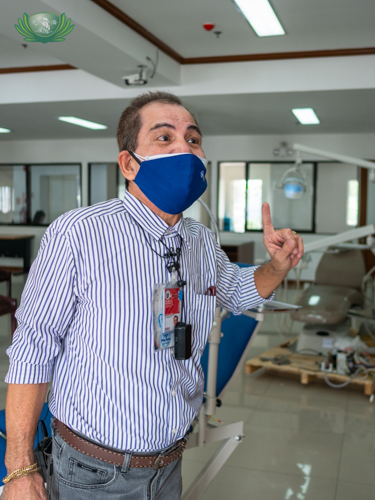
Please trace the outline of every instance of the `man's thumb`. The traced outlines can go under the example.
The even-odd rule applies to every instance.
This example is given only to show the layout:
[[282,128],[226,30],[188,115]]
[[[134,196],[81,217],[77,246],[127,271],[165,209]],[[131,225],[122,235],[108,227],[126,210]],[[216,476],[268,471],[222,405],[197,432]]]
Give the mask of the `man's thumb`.
[[282,258],[287,258],[293,251],[296,245],[296,242],[293,240],[287,240],[282,247],[279,253],[279,259],[282,260],[284,259]]

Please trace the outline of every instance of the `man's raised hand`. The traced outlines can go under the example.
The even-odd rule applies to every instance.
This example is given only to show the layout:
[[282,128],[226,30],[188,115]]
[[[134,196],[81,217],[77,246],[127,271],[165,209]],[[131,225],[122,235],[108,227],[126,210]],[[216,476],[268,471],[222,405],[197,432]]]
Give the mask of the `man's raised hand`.
[[303,241],[300,236],[290,229],[283,229],[275,230],[272,223],[269,204],[267,203],[263,203],[262,210],[263,240],[265,247],[271,258],[271,263],[275,271],[286,273],[298,264],[303,254],[304,249],[303,245]]

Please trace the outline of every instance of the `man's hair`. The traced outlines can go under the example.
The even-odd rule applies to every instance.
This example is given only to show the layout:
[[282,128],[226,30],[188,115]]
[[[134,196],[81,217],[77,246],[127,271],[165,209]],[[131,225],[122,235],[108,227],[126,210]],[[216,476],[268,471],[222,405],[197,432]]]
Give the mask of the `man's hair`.
[[[135,151],[138,145],[138,137],[142,124],[140,114],[141,109],[148,104],[156,102],[164,104],[168,104],[177,105],[185,107],[177,96],[170,93],[159,91],[155,91],[142,94],[134,98],[129,105],[123,112],[120,118],[117,131],[117,140],[120,151],[128,150]],[[125,179],[126,188],[129,184],[129,180]]]

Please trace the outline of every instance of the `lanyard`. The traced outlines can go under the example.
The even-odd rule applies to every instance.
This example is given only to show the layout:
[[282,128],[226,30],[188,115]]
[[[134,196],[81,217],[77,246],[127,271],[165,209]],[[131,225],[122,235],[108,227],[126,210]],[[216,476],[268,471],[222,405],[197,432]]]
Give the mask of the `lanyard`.
[[[171,274],[175,269],[178,275],[179,281],[178,279],[177,284],[181,289],[186,285],[186,281],[183,280],[180,273],[180,263],[182,242],[183,240],[181,235],[178,235],[180,240],[180,246],[175,249],[173,247],[169,248],[167,246],[162,240],[163,239],[157,240],[165,247],[167,251],[164,255],[160,254],[154,249],[152,247],[151,243],[148,239],[146,234],[144,230],[137,221],[135,221],[138,226],[142,231],[146,241],[148,245],[153,252],[160,257],[165,260],[167,270]],[[181,318],[182,320],[184,309],[184,291],[182,290],[181,313]]]
[[180,241],[180,245],[177,249],[172,248],[168,248],[166,244],[160,239],[160,241],[167,251],[164,255],[160,254],[152,248],[151,243],[148,239],[143,228],[135,221],[142,231],[148,245],[154,253],[165,260],[167,270],[170,274],[175,269],[178,275],[179,280],[177,281],[177,285],[181,290],[182,299],[181,300],[181,320],[176,325],[174,329],[174,348],[175,358],[178,360],[186,360],[191,357],[192,349],[192,326],[183,322],[184,302],[184,293],[183,288],[187,282],[183,280],[180,273],[180,262],[182,242],[182,238],[179,234]]

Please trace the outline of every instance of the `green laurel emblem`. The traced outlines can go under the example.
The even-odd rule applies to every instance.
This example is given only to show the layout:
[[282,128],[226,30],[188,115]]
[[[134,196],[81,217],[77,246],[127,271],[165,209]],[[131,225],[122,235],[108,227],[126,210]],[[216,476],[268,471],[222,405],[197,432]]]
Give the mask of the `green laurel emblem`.
[[52,13],[41,12],[28,16],[25,12],[22,19],[24,20],[18,19],[18,25],[15,24],[15,28],[21,35],[25,37],[24,40],[30,42],[39,42],[43,43],[64,41],[66,36],[73,30],[75,24],[71,24],[71,19],[66,19],[65,12],[60,16]]

